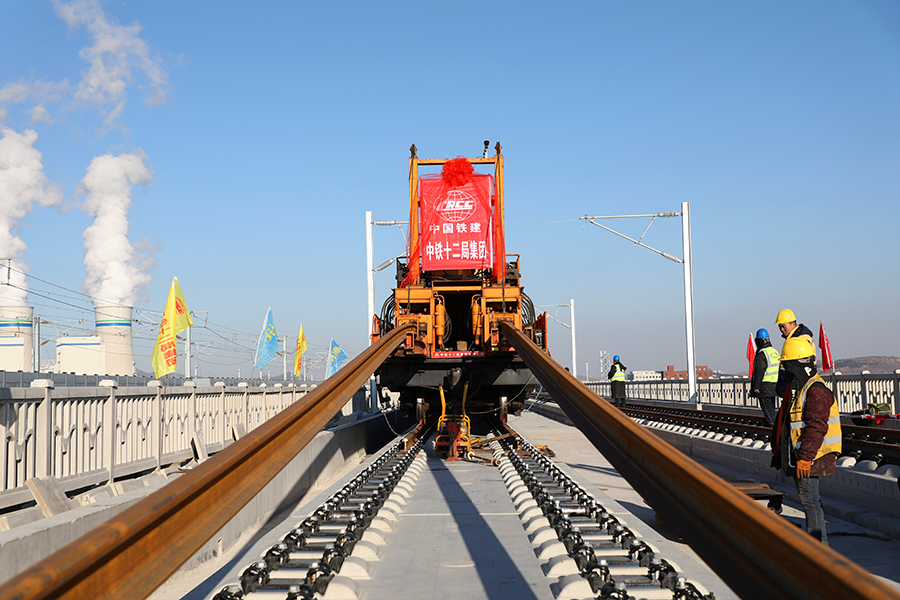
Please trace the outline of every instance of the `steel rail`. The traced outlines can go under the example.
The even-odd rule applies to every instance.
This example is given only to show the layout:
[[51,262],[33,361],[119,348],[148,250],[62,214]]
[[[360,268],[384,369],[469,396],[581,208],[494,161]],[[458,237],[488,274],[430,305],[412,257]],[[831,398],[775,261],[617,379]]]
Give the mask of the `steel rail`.
[[848,559],[820,543],[755,502],[718,477],[637,424],[574,378],[515,328],[501,321],[501,331],[540,382],[553,396],[571,420],[634,488],[691,546],[734,591],[744,599],[781,598],[788,600],[822,598],[900,599],[900,594]]
[[396,328],[303,398],[221,452],[27,570],[18,575],[0,589],[0,600],[91,599],[144,600],[210,539],[305,447],[363,384],[387,356],[404,341],[409,326]]
[[744,436],[752,435],[760,436],[763,440],[767,440],[772,429],[763,425],[746,424],[741,422],[720,420],[714,417],[706,419],[702,411],[696,411],[692,413],[666,413],[637,408],[633,404],[624,408],[624,412],[629,415],[650,420],[661,421],[669,420],[700,428],[729,430]]
[[[623,410],[626,414],[652,420],[685,424],[699,428],[726,430],[742,436],[753,436],[757,439],[768,440],[772,429],[763,425],[748,424],[728,419],[738,419],[747,420],[749,416],[692,409],[666,409],[665,411],[649,410],[639,405],[631,404]],[[847,425],[842,423],[842,455],[851,455],[858,450],[861,454],[860,460],[867,458],[873,459],[880,454],[879,464],[900,464],[900,431],[872,426]],[[750,419],[761,423],[764,418],[752,416]]]
[[[754,423],[763,428],[764,419],[759,409],[752,409],[755,414],[739,413],[720,411],[715,410],[716,405],[705,404],[703,409],[686,408],[682,407],[646,405],[637,400],[633,400],[626,408],[626,412],[633,410],[641,411],[648,415],[655,414],[660,418],[682,416],[695,417],[708,421],[717,421],[724,425],[734,425],[737,420],[751,421],[743,424],[752,427]],[[885,426],[870,424],[855,424],[851,422],[860,419],[862,415],[843,413],[842,431],[846,440],[849,434],[855,435],[859,441],[865,441],[864,436],[872,437],[885,438],[887,444],[900,444],[900,430]],[[849,419],[851,423],[845,422]]]

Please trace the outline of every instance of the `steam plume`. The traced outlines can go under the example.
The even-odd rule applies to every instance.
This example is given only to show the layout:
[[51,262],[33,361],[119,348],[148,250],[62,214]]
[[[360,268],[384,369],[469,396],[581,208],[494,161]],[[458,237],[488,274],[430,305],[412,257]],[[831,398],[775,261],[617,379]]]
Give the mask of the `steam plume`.
[[11,261],[0,261],[0,306],[16,306],[25,305],[28,286],[24,274],[29,268],[21,259],[27,247],[26,243],[12,232],[19,227],[21,219],[31,212],[32,201],[44,206],[57,205],[61,199],[61,190],[49,183],[43,171],[41,152],[33,147],[38,136],[34,130],[24,130],[21,134],[4,126],[0,140],[0,258],[12,259],[11,263],[12,269],[7,269]]
[[23,103],[31,99],[37,103],[27,111],[34,122],[52,123],[54,119],[46,105],[57,103],[68,95],[70,91],[70,86],[67,79],[60,82],[30,81],[21,81],[7,84],[0,89],[0,123],[7,118],[8,114],[4,107]]
[[83,207],[94,219],[93,224],[86,229],[83,235],[86,252],[84,260],[87,274],[84,284],[84,291],[95,298],[95,303],[133,306],[144,286],[150,283],[152,277],[147,271],[153,259],[136,252],[127,235],[129,227],[128,214],[131,208],[131,194],[133,185],[149,183],[152,179],[152,169],[145,163],[148,159],[141,149],[137,149],[134,153],[116,156],[106,154],[93,159],[82,182],[87,197]]
[[126,27],[108,18],[97,0],[76,0],[66,3],[54,0],[56,13],[73,29],[85,25],[95,42],[79,51],[79,56],[90,64],[90,69],[82,74],[82,79],[74,95],[74,101],[97,105],[108,128],[118,120],[124,109],[126,101],[126,87],[133,77],[132,70],[139,68],[149,80],[146,102],[152,106],[162,104],[169,89],[167,74],[160,58],[152,54],[148,44],[138,36],[142,28],[136,22]]

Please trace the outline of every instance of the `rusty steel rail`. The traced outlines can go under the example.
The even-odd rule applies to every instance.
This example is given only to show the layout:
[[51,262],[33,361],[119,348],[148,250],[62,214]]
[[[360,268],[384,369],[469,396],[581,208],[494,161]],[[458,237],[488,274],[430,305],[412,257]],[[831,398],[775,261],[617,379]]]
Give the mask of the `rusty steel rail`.
[[221,452],[11,580],[0,591],[0,600],[64,599],[69,600],[144,600],[197,551],[267,484],[310,442],[392,351],[405,341],[406,326],[392,331],[299,401]]
[[759,505],[724,481],[634,422],[568,373],[515,328],[501,322],[501,331],[544,387],[549,391],[571,420],[634,488],[742,598],[782,598],[786,600],[825,598],[900,599],[900,594],[854,563]]

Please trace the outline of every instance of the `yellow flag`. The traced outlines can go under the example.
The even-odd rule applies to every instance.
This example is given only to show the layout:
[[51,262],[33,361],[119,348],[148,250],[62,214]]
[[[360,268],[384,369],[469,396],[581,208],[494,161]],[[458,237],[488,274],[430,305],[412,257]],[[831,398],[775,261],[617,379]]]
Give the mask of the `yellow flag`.
[[301,376],[302,355],[307,349],[307,344],[302,324],[301,324],[298,336],[298,341],[295,354],[294,371],[295,376]]
[[177,279],[173,277],[156,344],[153,351],[151,361],[156,378],[175,371],[177,366],[177,358],[176,335],[193,324]]

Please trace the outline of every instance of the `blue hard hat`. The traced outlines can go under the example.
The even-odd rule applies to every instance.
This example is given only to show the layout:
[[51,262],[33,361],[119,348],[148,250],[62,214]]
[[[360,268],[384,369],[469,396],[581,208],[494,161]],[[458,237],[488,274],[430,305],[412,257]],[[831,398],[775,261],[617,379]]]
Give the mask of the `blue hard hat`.
[[767,338],[771,337],[766,329],[759,329],[756,333],[756,339]]
[[615,355],[613,358],[614,361],[619,361],[620,359],[619,355]]

